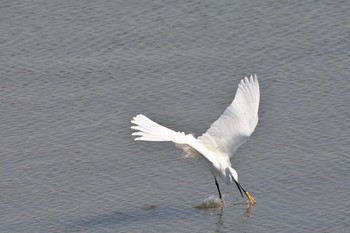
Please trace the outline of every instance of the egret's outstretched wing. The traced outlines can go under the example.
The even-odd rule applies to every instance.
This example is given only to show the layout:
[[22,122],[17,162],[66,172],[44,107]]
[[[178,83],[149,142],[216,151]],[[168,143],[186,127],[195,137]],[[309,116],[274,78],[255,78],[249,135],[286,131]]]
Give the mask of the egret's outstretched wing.
[[211,126],[202,136],[198,137],[199,141],[208,148],[212,150],[218,149],[230,156],[234,153],[239,146],[244,143],[254,130],[258,122],[258,112],[260,97],[259,84],[256,75],[253,77],[242,79],[239,85],[234,99],[230,106],[228,106],[224,112]]

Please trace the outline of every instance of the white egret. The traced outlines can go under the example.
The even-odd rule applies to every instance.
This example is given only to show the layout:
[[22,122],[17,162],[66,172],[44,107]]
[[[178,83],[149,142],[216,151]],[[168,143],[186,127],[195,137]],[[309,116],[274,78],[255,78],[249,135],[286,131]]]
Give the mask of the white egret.
[[211,172],[214,177],[215,182],[221,201],[222,197],[216,177],[220,177],[226,184],[235,183],[243,198],[242,190],[249,200],[250,204],[255,204],[256,202],[252,196],[242,187],[238,181],[238,174],[231,166],[230,158],[239,146],[244,143],[253,132],[258,122],[258,111],[260,99],[260,93],[258,80],[256,75],[248,77],[244,77],[239,84],[233,102],[228,106],[224,112],[210,127],[204,134],[196,138],[193,135],[182,132],[176,132],[170,129],[160,125],[141,114],[134,117],[131,122],[136,125],[131,126],[131,128],[138,131],[131,134],[138,137],[134,140],[153,141],[171,141],[178,145],[188,153],[195,153],[199,154],[205,158],[209,166]]

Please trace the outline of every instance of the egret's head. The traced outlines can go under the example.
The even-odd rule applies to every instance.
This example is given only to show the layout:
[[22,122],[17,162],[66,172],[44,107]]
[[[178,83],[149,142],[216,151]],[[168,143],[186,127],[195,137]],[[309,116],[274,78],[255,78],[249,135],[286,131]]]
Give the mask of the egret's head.
[[235,169],[234,169],[231,167],[228,168],[229,170],[230,179],[231,183],[235,181],[231,180],[233,179],[238,182],[238,174]]

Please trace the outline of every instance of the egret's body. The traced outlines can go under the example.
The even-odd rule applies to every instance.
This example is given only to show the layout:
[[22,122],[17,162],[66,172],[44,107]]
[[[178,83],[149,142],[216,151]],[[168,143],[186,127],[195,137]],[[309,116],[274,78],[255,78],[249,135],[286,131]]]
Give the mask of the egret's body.
[[130,128],[134,129],[139,131],[132,134],[138,137],[134,140],[155,141],[171,141],[179,145],[186,151],[194,151],[200,154],[207,160],[210,170],[214,177],[217,188],[221,200],[222,197],[216,177],[219,177],[227,184],[235,182],[242,196],[242,190],[248,198],[251,204],[255,204],[255,200],[250,195],[238,182],[238,174],[231,166],[230,158],[239,146],[244,143],[254,130],[258,122],[258,111],[260,98],[259,84],[256,76],[243,79],[239,85],[234,99],[230,106],[228,106],[224,113],[217,119],[205,133],[197,138],[190,134],[186,134],[182,132],[176,132],[158,124],[143,115],[137,115],[131,122],[135,125]]

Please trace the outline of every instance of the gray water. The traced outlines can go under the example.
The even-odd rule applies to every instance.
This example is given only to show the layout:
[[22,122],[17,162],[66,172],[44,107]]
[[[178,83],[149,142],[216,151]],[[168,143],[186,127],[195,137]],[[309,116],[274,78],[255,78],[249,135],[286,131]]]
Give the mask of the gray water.
[[[349,1],[234,1],[0,1],[0,232],[312,232],[350,232],[350,182],[349,178],[350,160],[350,98]],[[237,152],[231,160],[234,168],[238,171],[241,184],[256,198],[257,204],[252,208],[247,208],[246,199],[241,198],[236,187],[219,181],[226,200],[225,208],[198,209],[194,208],[218,193],[213,179],[203,160],[187,159],[170,143],[135,142],[131,136],[130,119],[140,112],[156,121],[178,131],[202,134],[230,103],[241,78],[254,73],[258,75],[261,90],[260,119],[254,134]]]

